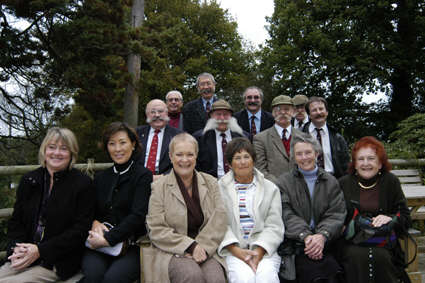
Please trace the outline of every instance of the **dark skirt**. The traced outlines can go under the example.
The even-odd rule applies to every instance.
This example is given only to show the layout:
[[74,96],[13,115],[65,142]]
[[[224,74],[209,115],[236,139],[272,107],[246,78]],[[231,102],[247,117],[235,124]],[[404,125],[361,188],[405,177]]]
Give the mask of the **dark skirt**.
[[398,282],[399,272],[392,262],[392,252],[386,248],[378,247],[362,247],[362,246],[346,244],[342,249],[341,262],[343,266],[345,275],[345,282],[348,283],[394,283]]

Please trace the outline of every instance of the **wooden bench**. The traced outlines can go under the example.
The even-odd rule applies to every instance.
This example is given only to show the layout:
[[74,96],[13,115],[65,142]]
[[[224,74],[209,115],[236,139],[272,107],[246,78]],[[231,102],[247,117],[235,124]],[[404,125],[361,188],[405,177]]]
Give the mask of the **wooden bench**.
[[[419,220],[421,231],[424,231],[425,209],[425,190],[419,170],[415,169],[398,169],[390,171],[399,178],[408,205],[411,209],[411,216],[412,220]],[[422,282],[422,275],[418,268],[418,256],[417,258],[418,249],[417,244],[409,238],[400,240],[401,245],[405,253],[405,262],[407,263],[411,261],[413,262],[408,266],[406,270],[412,283],[418,283]],[[422,234],[420,231],[413,229],[409,229],[409,233],[414,239]]]

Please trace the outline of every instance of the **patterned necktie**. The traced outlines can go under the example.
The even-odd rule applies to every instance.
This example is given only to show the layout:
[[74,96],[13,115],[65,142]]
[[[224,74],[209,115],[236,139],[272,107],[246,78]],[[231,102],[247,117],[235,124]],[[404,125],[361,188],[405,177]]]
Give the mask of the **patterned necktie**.
[[317,132],[317,136],[316,137],[319,143],[322,148],[322,153],[318,155],[317,162],[318,166],[324,169],[324,158],[323,153],[322,138],[320,132],[323,130],[320,128],[315,128],[316,132]]
[[155,169],[156,159],[158,148],[158,132],[159,134],[160,130],[155,130],[155,133],[151,143],[148,159],[146,168],[147,167],[154,175],[155,173]]
[[257,131],[255,123],[255,116],[251,116],[251,126],[250,137],[252,142],[253,137],[257,134]]
[[226,159],[225,152],[227,144],[226,136],[225,133],[221,133],[222,141],[222,145],[223,161],[223,165],[224,171],[226,174],[229,170],[229,166],[228,163]]
[[290,137],[288,140],[286,137],[287,129],[283,129],[282,134],[282,141],[285,148],[286,152],[289,158],[290,152]]
[[208,115],[211,109],[211,105],[210,101],[207,101],[206,106],[206,112],[207,120],[209,118]]

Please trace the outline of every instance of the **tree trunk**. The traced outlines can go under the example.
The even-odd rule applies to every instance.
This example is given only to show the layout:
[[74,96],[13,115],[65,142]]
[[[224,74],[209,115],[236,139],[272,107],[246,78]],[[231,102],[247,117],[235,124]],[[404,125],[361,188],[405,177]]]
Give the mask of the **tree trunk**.
[[[136,127],[138,123],[138,106],[139,102],[138,85],[140,79],[141,61],[141,57],[137,54],[132,53],[128,56],[127,63],[127,67],[130,74],[131,75],[131,79],[127,85],[125,94],[124,99],[124,122],[128,123],[131,127]],[[131,22],[132,28],[136,28],[141,26],[143,22],[144,16],[144,0],[133,0],[133,3],[131,13]]]

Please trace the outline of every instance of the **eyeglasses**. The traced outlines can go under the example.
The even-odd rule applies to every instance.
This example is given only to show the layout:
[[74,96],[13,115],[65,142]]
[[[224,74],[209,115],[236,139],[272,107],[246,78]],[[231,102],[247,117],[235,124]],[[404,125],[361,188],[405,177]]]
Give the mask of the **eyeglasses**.
[[176,102],[178,102],[182,100],[179,98],[168,98],[167,101],[171,102],[175,101]]
[[246,99],[251,100],[260,100],[260,96],[252,96],[248,95],[250,96],[246,96]]
[[165,109],[152,109],[149,113],[152,115],[159,114],[161,115],[162,114],[165,112]]

